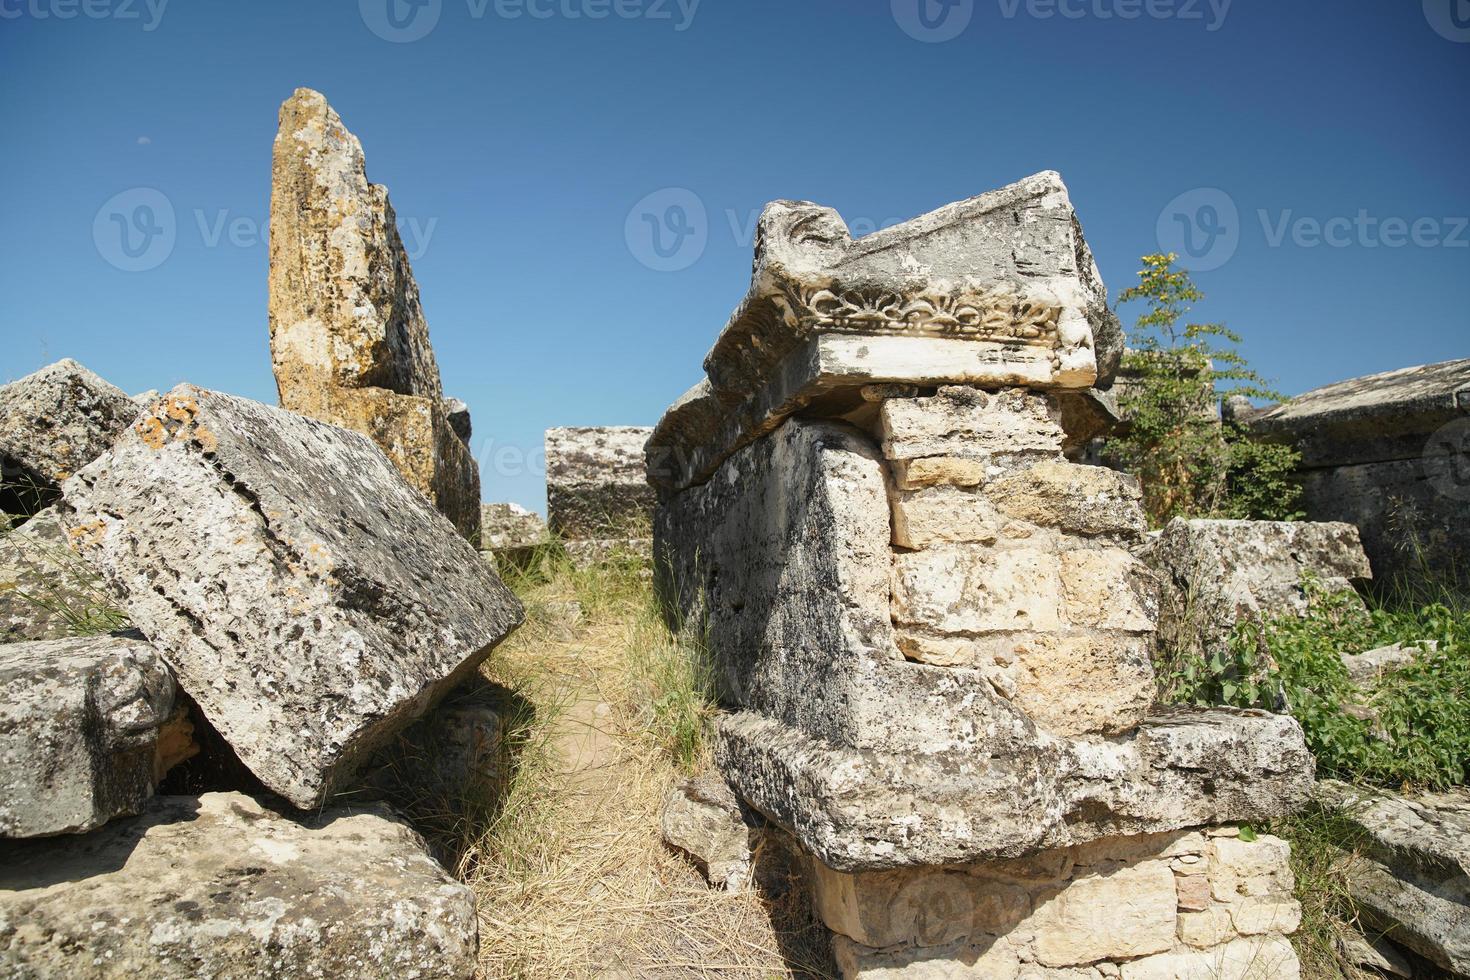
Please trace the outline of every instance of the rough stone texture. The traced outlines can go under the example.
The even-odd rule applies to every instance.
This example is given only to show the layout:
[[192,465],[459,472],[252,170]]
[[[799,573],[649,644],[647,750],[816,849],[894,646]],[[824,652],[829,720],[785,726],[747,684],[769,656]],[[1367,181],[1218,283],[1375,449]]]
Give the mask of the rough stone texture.
[[101,592],[101,579],[69,546],[57,509],[53,506],[36,515],[14,531],[0,531],[0,644],[64,638],[74,634],[63,609],[81,613],[111,601]]
[[791,420],[775,433],[731,457],[710,482],[664,502],[657,526],[659,588],[683,624],[709,637],[723,697],[734,712],[722,720],[716,742],[719,767],[746,801],[790,831],[827,866],[843,870],[951,863],[1012,856],[1112,835],[1158,831],[1233,819],[1260,819],[1298,806],[1310,790],[1312,764],[1294,720],[1260,713],[1182,711],[1160,714],[1116,739],[1065,738],[1044,730],[983,671],[910,662],[901,650],[890,607],[891,565],[887,479],[879,450],[860,431],[839,424]]
[[513,561],[522,559],[537,547],[548,540],[548,528],[540,516],[514,503],[482,504],[481,511],[481,531],[480,548],[482,552],[488,552]]
[[[825,924],[837,934],[837,957],[844,977],[1119,977],[1214,977],[1209,968],[1231,964],[1223,975],[1264,979],[1295,974],[1297,962],[1286,939],[1300,924],[1300,909],[1293,897],[1288,847],[1282,840],[1264,836],[1251,843],[1187,830],[1166,834],[1113,838],[1084,846],[1045,851],[1015,861],[843,875],[811,860],[809,869],[814,905]],[[1271,969],[1246,973],[1242,955],[1248,949],[1273,951]]]
[[725,457],[795,413],[844,394],[867,382],[965,383],[1086,389],[1112,374],[1122,350],[1122,331],[1106,304],[1106,293],[1059,175],[1047,172],[855,240],[836,211],[806,202],[777,201],[767,206],[758,223],[752,285],[704,362],[707,377],[669,411],[649,442],[649,476],[662,486],[680,488],[705,481]]
[[135,624],[152,638],[176,669],[181,685],[262,783],[304,809],[319,805],[379,745],[464,679],[521,620],[522,609],[491,569],[367,439],[352,432],[240,398],[182,384],[136,421],[108,454],[67,482],[63,516],[74,542],[106,578]]
[[661,829],[665,843],[691,856],[704,872],[711,884],[728,889],[741,889],[751,880],[754,826],[755,819],[746,812],[724,779],[715,774],[707,774],[684,781],[669,792],[661,814]]
[[188,755],[188,723],[176,718],[176,688],[172,673],[157,652],[143,640],[105,636],[0,645],[0,837],[32,837],[88,832],[118,816],[137,813],[168,766]]
[[362,432],[379,444],[410,481],[472,540],[479,532],[479,470],[468,448],[469,414],[446,402],[413,271],[398,232],[386,187],[368,184],[362,147],[320,93],[301,88],[282,105],[273,155],[269,311],[273,366],[282,407]]
[[447,398],[444,402],[445,411],[450,426],[459,438],[468,445],[472,441],[473,429],[472,415],[468,404],[457,398]]
[[468,980],[474,976],[478,944],[474,897],[469,888],[453,881],[424,851],[417,835],[382,809],[329,810],[305,825],[277,814],[245,795],[226,793],[192,797],[156,797],[137,820],[121,821],[88,836],[55,842],[15,842],[0,847],[0,973],[10,977],[148,978],[245,977],[352,977]]
[[1329,590],[1345,590],[1372,575],[1355,526],[1338,523],[1239,521],[1175,519],[1140,552],[1141,559],[1157,571],[1162,586],[1158,632],[1160,648],[1209,652],[1222,648],[1238,622],[1307,614],[1307,601],[1302,584],[1304,574],[1311,573]]
[[1303,453],[1301,477],[1307,514],[1314,521],[1344,521],[1358,526],[1378,584],[1391,589],[1396,582],[1421,580],[1425,573],[1453,580],[1457,572],[1463,577],[1463,557],[1470,549],[1470,523],[1462,518],[1470,497],[1470,358],[1352,379],[1310,391],[1249,422],[1252,433],[1269,440],[1296,445]]
[[[9,486],[4,499],[6,511],[30,514],[56,499],[59,484],[106,450],[116,435],[138,414],[139,407],[123,392],[71,359],[64,359],[23,378],[0,387],[0,457],[4,462],[4,482]],[[16,485],[26,488],[18,494]]]
[[547,466],[548,524],[564,540],[586,541],[648,538],[656,496],[645,475],[643,448],[652,430],[646,427],[551,428],[545,435]]
[[1361,687],[1372,688],[1384,677],[1411,664],[1426,653],[1432,653],[1438,649],[1437,641],[1421,641],[1411,644],[1397,643],[1356,654],[1348,653],[1341,654],[1341,659],[1348,672],[1350,680]]
[[1450,793],[1407,796],[1328,781],[1321,784],[1320,799],[1360,829],[1364,837],[1355,843],[1362,856],[1345,863],[1350,893],[1367,923],[1391,940],[1457,976],[1470,976],[1470,791],[1462,789]]

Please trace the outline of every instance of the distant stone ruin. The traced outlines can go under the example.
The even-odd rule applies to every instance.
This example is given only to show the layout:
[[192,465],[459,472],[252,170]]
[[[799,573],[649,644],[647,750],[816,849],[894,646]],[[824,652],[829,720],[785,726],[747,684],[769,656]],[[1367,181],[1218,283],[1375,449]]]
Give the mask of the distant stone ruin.
[[1313,785],[1313,762],[1295,720],[1262,712],[1154,708],[1150,649],[1157,614],[1154,576],[1131,553],[1144,539],[1137,484],[1117,472],[1069,463],[1064,453],[1093,438],[1106,411],[1091,389],[1114,372],[1122,336],[1060,177],[1047,173],[854,241],[836,212],[807,203],[776,202],[761,215],[751,290],[705,360],[706,379],[670,409],[647,444],[648,475],[661,491],[655,526],[656,579],[673,625],[707,641],[727,708],[716,735],[716,763],[736,793],[805,851],[812,890],[846,976],[994,975],[1085,967],[1130,977],[1296,975],[1296,957],[1286,938],[1299,919],[1282,842],[1238,836],[1233,823],[1274,818],[1304,803]]
[[479,468],[468,446],[470,420],[462,402],[445,399],[416,284],[385,186],[368,184],[362,147],[320,93],[300,88],[282,107],[274,151],[270,232],[270,328],[273,365],[282,407],[369,435],[414,485],[472,541],[478,538],[480,518]]
[[654,492],[647,479],[644,463],[644,446],[652,430],[644,427],[563,427],[546,431],[548,523],[575,563],[585,565],[601,561],[619,553],[646,555],[651,553]]
[[1254,436],[1294,445],[1302,452],[1301,476],[1308,518],[1315,521],[1341,521],[1358,525],[1377,580],[1385,586],[1420,583],[1427,577],[1466,587],[1465,555],[1470,552],[1470,522],[1464,518],[1470,499],[1470,358],[1357,378],[1315,389],[1247,421]]

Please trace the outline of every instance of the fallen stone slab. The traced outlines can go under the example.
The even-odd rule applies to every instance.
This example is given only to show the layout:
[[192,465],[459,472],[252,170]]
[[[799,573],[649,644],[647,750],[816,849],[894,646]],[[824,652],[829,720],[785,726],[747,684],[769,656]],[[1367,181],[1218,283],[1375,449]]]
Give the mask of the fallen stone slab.
[[373,751],[470,675],[522,618],[522,607],[468,542],[408,484],[378,448],[360,434],[234,396],[181,384],[136,421],[105,456],[67,482],[62,518],[74,543],[103,575],[136,626],[152,639],[176,670],[180,684],[261,783],[304,809],[322,804]]
[[138,414],[139,408],[128,396],[75,361],[67,358],[0,388],[0,457],[4,457],[8,511],[30,514],[53,502],[59,493],[58,485],[107,449],[116,435]]
[[425,852],[418,836],[383,809],[333,809],[300,824],[237,792],[193,797],[158,797],[150,801],[141,816],[76,839],[0,843],[0,972],[7,976],[98,978],[296,977],[435,978],[467,980],[475,975],[478,933],[473,892],[452,880]]
[[117,817],[137,813],[169,767],[193,754],[189,723],[180,711],[172,671],[145,640],[122,637],[91,637],[0,645],[0,837],[36,837],[87,832]]
[[1387,676],[1410,665],[1422,656],[1436,652],[1438,648],[1438,641],[1420,641],[1416,643],[1396,643],[1355,654],[1343,653],[1340,658],[1347,669],[1350,681],[1359,686],[1370,689]]
[[1223,648],[1237,624],[1306,613],[1309,607],[1303,576],[1311,575],[1329,591],[1351,591],[1355,584],[1370,579],[1372,574],[1355,526],[1341,523],[1285,522],[1175,519],[1138,552],[1143,561],[1158,571],[1162,586],[1158,632],[1160,649],[1209,653]]
[[1354,843],[1359,856],[1344,862],[1349,891],[1359,911],[1368,924],[1391,941],[1457,976],[1470,976],[1470,791],[1461,789],[1446,793],[1405,795],[1325,780],[1318,789],[1319,800],[1353,825],[1363,836]]
[[65,638],[85,632],[110,632],[126,625],[126,617],[120,613],[97,573],[71,549],[57,509],[53,506],[39,513],[11,532],[0,531],[0,644]]
[[752,280],[747,294],[704,361],[706,378],[671,408],[648,441],[649,476],[661,487],[680,489],[705,481],[727,456],[797,412],[814,407],[831,416],[858,405],[857,389],[865,384],[887,382],[1085,389],[1112,377],[1122,350],[1122,333],[1063,184],[1058,174],[1046,172],[855,240],[837,211],[807,202],[779,201],[769,204],[759,220]]
[[410,260],[401,240],[386,187],[368,183],[362,146],[319,92],[300,88],[281,107],[273,154],[270,251],[269,313],[272,361],[282,407],[364,433],[374,440],[420,492],[426,495],[471,541],[478,537],[480,493],[478,465],[468,447],[471,420],[464,402],[446,400]]

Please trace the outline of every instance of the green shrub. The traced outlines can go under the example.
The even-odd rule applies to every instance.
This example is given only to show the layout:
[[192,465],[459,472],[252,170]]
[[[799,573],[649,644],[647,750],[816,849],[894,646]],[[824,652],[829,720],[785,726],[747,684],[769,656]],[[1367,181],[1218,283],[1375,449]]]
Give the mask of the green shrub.
[[[1302,725],[1321,774],[1350,781],[1392,786],[1407,784],[1438,789],[1470,781],[1470,613],[1440,602],[1410,607],[1377,606],[1366,610],[1353,592],[1331,593],[1308,581],[1309,615],[1242,624],[1231,637],[1228,652],[1211,658],[1185,657],[1174,688],[1185,702],[1288,710]],[[1388,674],[1366,691],[1352,683],[1340,656],[1392,644],[1434,640],[1438,649],[1423,652],[1409,665]]]

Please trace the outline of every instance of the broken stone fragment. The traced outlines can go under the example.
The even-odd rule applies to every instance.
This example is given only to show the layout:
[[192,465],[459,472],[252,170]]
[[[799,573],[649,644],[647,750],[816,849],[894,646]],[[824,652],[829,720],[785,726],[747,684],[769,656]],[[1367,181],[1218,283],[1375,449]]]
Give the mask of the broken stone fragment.
[[408,484],[380,450],[362,435],[237,397],[181,384],[135,422],[105,456],[68,481],[62,515],[72,541],[104,576],[132,620],[170,660],[182,686],[245,764],[267,786],[301,808],[318,807],[379,746],[472,673],[523,617],[520,605],[469,543]]
[[1397,643],[1356,654],[1344,653],[1340,655],[1351,681],[1360,687],[1371,688],[1388,675],[1410,665],[1422,656],[1436,652],[1438,648],[1438,641],[1420,641],[1416,643]]
[[539,515],[515,503],[495,503],[481,505],[481,551],[515,562],[524,561],[538,547],[548,541],[548,528]]
[[1139,551],[1141,558],[1160,574],[1161,602],[1158,632],[1161,649],[1210,653],[1223,648],[1237,624],[1308,613],[1308,600],[1303,578],[1311,575],[1327,591],[1351,591],[1355,582],[1365,581],[1372,575],[1355,526],[1337,523],[1322,523],[1176,519]]
[[0,973],[11,976],[195,978],[200,977],[415,977],[427,980],[468,980],[475,976],[478,932],[473,892],[450,878],[426,853],[417,835],[383,808],[334,809],[298,823],[237,792],[154,798],[137,819],[117,822],[89,835],[63,840],[0,843]]
[[1012,386],[1085,389],[1112,376],[1122,349],[1122,331],[1106,303],[1106,293],[1059,175],[1048,172],[855,240],[837,212],[808,202],[778,201],[767,206],[758,223],[752,280],[746,296],[704,361],[706,380],[681,399],[662,420],[649,442],[649,473],[661,487],[680,489],[706,481],[724,458],[794,414],[817,404],[822,414],[842,414],[869,384]]
[[470,408],[463,400],[456,398],[449,398],[444,400],[444,405],[449,424],[458,437],[468,445],[471,441],[473,433],[472,419]]
[[139,407],[123,392],[73,360],[65,359],[0,388],[0,456],[4,461],[6,487],[0,490],[6,512],[32,514],[55,500],[58,495],[58,485],[107,449],[116,435],[138,414]]
[[754,826],[755,818],[746,812],[726,782],[716,774],[710,773],[684,781],[669,792],[661,814],[662,835],[667,844],[687,854],[695,860],[712,885],[738,891],[751,880]]
[[1441,969],[1458,976],[1470,975],[1470,792],[1463,787],[1444,793],[1401,794],[1324,780],[1319,789],[1319,801],[1363,835],[1355,842],[1356,857],[1343,861],[1349,893],[1367,925]]
[[36,837],[86,832],[116,817],[138,813],[166,770],[193,753],[188,722],[178,709],[173,672],[146,641],[120,636],[93,637],[0,645],[0,837]]
[[479,534],[479,469],[468,447],[469,417],[463,403],[446,401],[410,261],[399,235],[386,188],[368,183],[362,147],[320,93],[300,88],[282,105],[273,158],[271,218],[269,314],[273,365],[282,407],[364,433],[380,445],[416,489],[428,497],[472,541]]

